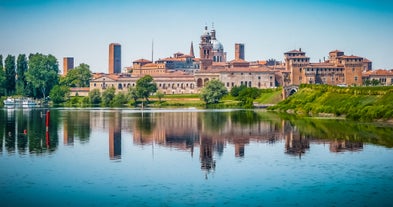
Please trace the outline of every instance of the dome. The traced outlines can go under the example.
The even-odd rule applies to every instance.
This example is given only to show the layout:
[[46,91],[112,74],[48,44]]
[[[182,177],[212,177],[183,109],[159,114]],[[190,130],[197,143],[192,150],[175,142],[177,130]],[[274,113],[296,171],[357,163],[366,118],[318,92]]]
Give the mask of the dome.
[[213,46],[213,50],[217,51],[221,50],[219,51],[223,51],[223,45],[217,40],[211,40],[211,42]]

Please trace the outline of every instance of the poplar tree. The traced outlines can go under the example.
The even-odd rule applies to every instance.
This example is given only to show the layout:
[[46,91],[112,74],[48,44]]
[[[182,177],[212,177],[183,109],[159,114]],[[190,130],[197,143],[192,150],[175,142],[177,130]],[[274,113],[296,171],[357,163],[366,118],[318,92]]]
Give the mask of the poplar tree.
[[5,94],[5,74],[3,66],[3,57],[4,56],[0,55],[0,96],[6,95]]
[[8,55],[5,60],[5,83],[6,95],[14,95],[15,91],[15,87],[16,83],[15,78],[16,78],[15,61],[15,56],[9,55]]
[[16,93],[19,95],[27,95],[26,90],[25,92],[27,83],[26,81],[25,72],[27,71],[28,67],[27,59],[25,54],[20,54],[17,59],[17,72],[16,89]]

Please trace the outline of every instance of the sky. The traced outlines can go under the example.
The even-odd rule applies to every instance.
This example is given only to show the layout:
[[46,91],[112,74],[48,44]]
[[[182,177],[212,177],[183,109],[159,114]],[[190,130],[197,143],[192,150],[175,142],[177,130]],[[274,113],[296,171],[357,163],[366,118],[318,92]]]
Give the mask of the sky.
[[328,56],[329,51],[338,49],[344,51],[346,55],[355,55],[365,57],[373,61],[373,69],[393,69],[393,59],[390,53],[393,49],[393,1],[363,0],[255,0],[199,0],[195,1],[179,0],[168,1],[152,0],[0,0],[0,53],[4,58],[9,54],[14,55],[36,53],[51,54],[58,58],[60,68],[62,71],[63,57],[74,57],[76,67],[81,63],[87,63],[93,72],[108,72],[109,43],[121,43],[122,59],[122,67],[132,66],[132,61],[140,58],[151,59],[152,53],[152,42],[154,42],[154,60],[171,56],[176,52],[189,53],[191,40],[194,44],[195,55],[199,56],[199,42],[205,26],[215,27],[217,39],[224,45],[228,61],[234,58],[234,43],[245,43],[245,60],[250,61],[271,59],[283,60],[283,53],[290,50],[302,48],[314,63]]

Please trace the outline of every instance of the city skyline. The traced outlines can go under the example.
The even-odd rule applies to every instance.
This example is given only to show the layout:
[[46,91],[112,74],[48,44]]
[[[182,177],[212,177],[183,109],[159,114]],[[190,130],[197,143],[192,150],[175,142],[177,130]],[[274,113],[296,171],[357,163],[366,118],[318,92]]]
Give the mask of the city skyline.
[[108,72],[108,45],[114,41],[122,45],[121,60],[122,67],[131,66],[133,60],[142,58],[151,59],[152,53],[152,41],[154,41],[154,60],[171,56],[176,52],[188,53],[192,41],[197,52],[197,44],[206,24],[211,29],[213,23],[217,33],[217,38],[223,45],[229,61],[234,59],[235,43],[245,43],[245,60],[264,60],[272,58],[282,61],[284,52],[294,49],[303,48],[314,63],[328,56],[328,51],[337,49],[346,51],[348,55],[354,54],[365,57],[373,61],[373,69],[393,69],[393,64],[390,59],[390,50],[393,46],[393,41],[390,36],[393,32],[393,3],[386,1],[373,1],[365,0],[327,1],[309,2],[304,0],[294,2],[286,0],[276,1],[203,1],[188,2],[178,1],[163,2],[152,0],[140,2],[128,1],[78,1],[22,0],[10,1],[0,0],[0,24],[3,29],[0,41],[0,52],[3,56],[34,53],[38,52],[55,55],[61,66],[63,57],[74,57],[75,65],[82,63],[90,64],[92,72]]

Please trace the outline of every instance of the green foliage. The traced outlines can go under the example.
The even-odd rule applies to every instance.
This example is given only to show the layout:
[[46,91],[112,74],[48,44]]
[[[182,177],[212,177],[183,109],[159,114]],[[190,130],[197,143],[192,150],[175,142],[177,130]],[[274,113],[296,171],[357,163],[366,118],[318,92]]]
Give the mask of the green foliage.
[[14,95],[16,87],[16,77],[15,60],[15,56],[9,55],[8,55],[5,60],[5,85],[6,95]]
[[119,93],[115,95],[113,99],[110,103],[111,106],[122,106],[126,104],[129,100],[128,96],[124,93],[120,93],[119,91]]
[[160,91],[159,90],[156,94],[157,98],[158,98],[160,103],[161,103],[162,99],[164,96],[164,94]]
[[3,58],[1,54],[0,56],[0,96],[1,96],[5,95],[6,91],[5,90],[5,74],[3,66]]
[[393,87],[353,87],[347,88],[323,85],[301,85],[300,90],[292,96],[269,109],[276,109],[284,111],[291,110],[295,111],[297,113],[314,114],[325,113],[333,114],[338,116],[345,115],[348,119],[357,120],[393,119]]
[[134,103],[136,103],[138,99],[138,94],[136,88],[132,87],[131,87],[128,89],[129,97],[134,100]]
[[203,101],[207,104],[211,104],[218,103],[222,97],[226,95],[228,92],[225,86],[221,81],[217,80],[210,80],[206,85],[201,91],[200,96]]
[[235,86],[231,89],[230,93],[233,97],[237,97],[239,95],[240,91],[241,91],[246,88],[248,88],[244,85],[239,85],[241,86]]
[[115,96],[115,88],[113,87],[109,87],[111,88],[107,88],[102,94],[101,101],[101,105],[104,106],[110,106],[112,100]]
[[83,63],[76,67],[68,71],[67,75],[63,78],[61,79],[61,83],[70,87],[89,87],[90,83],[91,75],[92,77],[89,65]]
[[[59,80],[58,71],[58,64],[57,60],[54,56],[50,55],[45,55],[37,53],[38,54],[29,54],[29,62],[28,64],[29,68],[25,74],[26,75],[27,85],[32,88],[33,96],[37,98],[45,98],[53,87],[58,84]],[[40,91],[42,95],[38,95],[36,90]]]
[[93,89],[93,90],[89,92],[89,102],[94,105],[97,105],[101,103],[101,91],[100,93],[99,89]]
[[23,96],[27,95],[25,89],[27,85],[25,74],[28,69],[28,64],[27,59],[25,54],[20,54],[17,59],[17,72],[16,89],[16,93]]
[[69,87],[65,86],[57,85],[55,86],[54,86],[50,92],[50,98],[53,102],[55,104],[63,103],[69,99],[70,91]]
[[155,82],[153,82],[153,80],[152,76],[148,75],[147,75],[137,80],[136,85],[136,92],[139,98],[144,98],[147,102],[149,101],[148,99],[151,94],[156,92],[157,90],[157,86]]

